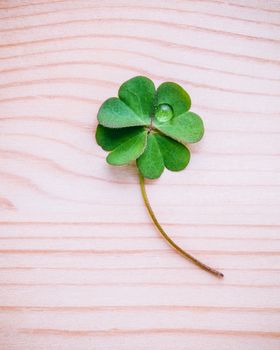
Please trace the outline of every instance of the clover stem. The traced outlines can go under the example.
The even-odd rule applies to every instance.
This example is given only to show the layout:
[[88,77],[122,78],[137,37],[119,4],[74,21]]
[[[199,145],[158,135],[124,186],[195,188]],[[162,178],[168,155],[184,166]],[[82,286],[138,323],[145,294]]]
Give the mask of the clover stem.
[[148,199],[145,187],[145,181],[143,176],[139,173],[139,178],[142,196],[146,207],[151,218],[153,222],[165,240],[180,254],[187,259],[191,260],[192,262],[204,270],[220,278],[224,277],[224,275],[220,272],[212,268],[201,262],[191,255],[178,246],[167,234],[159,223],[152,209]]

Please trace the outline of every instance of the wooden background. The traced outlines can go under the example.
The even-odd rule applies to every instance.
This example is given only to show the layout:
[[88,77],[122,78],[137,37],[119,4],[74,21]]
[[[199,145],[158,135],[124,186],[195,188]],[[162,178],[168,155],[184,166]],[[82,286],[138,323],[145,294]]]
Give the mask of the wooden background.
[[[129,350],[133,349],[196,350],[275,350],[280,348],[280,238],[279,233],[280,173],[280,2],[263,0],[137,1],[1,0],[0,5],[0,219],[0,345],[1,350]],[[131,167],[110,167],[105,162],[105,153],[96,144],[93,136],[98,108],[104,99],[116,95],[118,87],[124,80],[139,74],[149,76],[158,84],[169,79],[182,84],[192,96],[193,110],[202,116],[206,126],[205,138],[198,144],[191,146],[192,158],[189,168],[177,174],[166,171],[160,180],[148,183],[147,190],[152,204],[161,223],[178,243],[204,261],[224,272],[226,277],[221,281],[200,270],[179,256],[168,247],[151,224],[141,198],[135,169]]]

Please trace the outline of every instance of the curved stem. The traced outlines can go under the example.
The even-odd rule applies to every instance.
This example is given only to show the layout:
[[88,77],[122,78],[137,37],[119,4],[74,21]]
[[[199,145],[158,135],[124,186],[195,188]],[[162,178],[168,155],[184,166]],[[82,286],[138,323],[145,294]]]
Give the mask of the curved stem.
[[195,264],[204,270],[220,278],[224,277],[224,275],[220,272],[204,264],[178,246],[167,234],[161,226],[158,221],[153,211],[149,202],[145,188],[145,185],[144,178],[139,172],[139,178],[142,196],[146,207],[148,211],[153,222],[161,234],[168,243],[180,254],[186,258],[190,260]]

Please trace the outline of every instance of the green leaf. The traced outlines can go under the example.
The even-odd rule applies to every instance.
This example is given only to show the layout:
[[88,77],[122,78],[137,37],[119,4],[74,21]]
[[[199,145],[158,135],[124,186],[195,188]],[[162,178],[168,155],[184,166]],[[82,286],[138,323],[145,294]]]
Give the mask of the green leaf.
[[160,148],[161,153],[163,157],[166,168],[172,171],[179,171],[184,169],[188,165],[190,158],[190,152],[185,146],[178,142],[156,132],[155,136]]
[[139,116],[145,123],[150,124],[150,117],[153,109],[153,105],[155,96],[155,88],[154,84],[151,80],[146,77],[141,76],[137,76],[129,80],[122,84],[119,90],[118,94],[120,99],[128,106],[133,110],[135,114]]
[[102,147],[105,151],[111,151],[113,150],[121,144],[125,142],[144,131],[144,127],[138,127],[118,128],[120,129],[112,128],[107,128],[99,124],[97,127],[95,137],[96,135],[96,140],[98,145]]
[[154,126],[163,133],[172,138],[180,142],[193,143],[198,142],[202,137],[204,133],[204,128],[202,119],[196,114],[191,112],[186,112],[172,119],[168,122],[164,123],[160,123],[155,120],[154,122]]
[[150,133],[148,136],[146,149],[145,150],[143,154],[137,159],[137,165],[140,172],[143,176],[150,179],[154,179],[159,178],[162,173],[164,169],[164,161],[158,143],[154,134]]
[[121,144],[117,147],[108,155],[106,159],[109,164],[114,165],[123,165],[128,163],[133,160],[137,159],[144,151],[146,146],[147,140],[147,131],[145,130],[132,137],[127,141]]
[[175,117],[189,110],[191,106],[191,101],[190,97],[186,91],[179,85],[175,83],[171,82],[165,82],[160,85],[157,90],[157,105],[166,104],[172,107],[173,111]]
[[112,97],[114,98],[110,98],[103,103],[100,108],[97,117],[100,124],[106,127],[113,128],[121,128],[125,127],[149,125],[149,122],[145,121],[142,117],[134,113],[132,109],[127,106],[124,102],[117,98]]
[[118,97],[110,98],[103,103],[98,112],[98,118],[99,124],[96,130],[96,141],[104,150],[112,152],[107,156],[107,163],[114,165],[124,165],[136,159],[139,170],[144,177],[152,179],[160,177],[165,167],[172,171],[179,171],[186,167],[190,159],[190,152],[184,144],[198,142],[204,134],[203,122],[199,116],[189,111],[191,104],[190,96],[182,87],[175,83],[167,82],[160,85],[156,91],[153,83],[148,77],[138,76],[127,81],[120,86],[118,93]]

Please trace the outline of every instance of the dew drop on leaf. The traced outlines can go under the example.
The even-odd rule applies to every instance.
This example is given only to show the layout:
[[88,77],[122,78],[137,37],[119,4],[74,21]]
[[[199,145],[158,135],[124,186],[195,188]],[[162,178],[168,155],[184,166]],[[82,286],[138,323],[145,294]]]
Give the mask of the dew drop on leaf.
[[172,118],[174,114],[173,112],[173,108],[168,104],[160,104],[156,109],[155,114],[155,118],[156,118],[158,122],[163,123],[168,121]]

